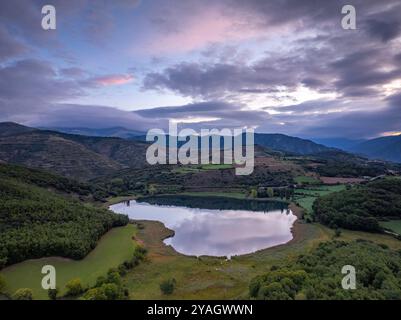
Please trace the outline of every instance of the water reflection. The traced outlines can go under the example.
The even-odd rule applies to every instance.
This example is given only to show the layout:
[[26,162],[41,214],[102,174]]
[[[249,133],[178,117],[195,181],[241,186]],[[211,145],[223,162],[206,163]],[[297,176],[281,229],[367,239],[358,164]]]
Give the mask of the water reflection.
[[[224,210],[217,210],[218,200],[198,198],[194,199],[183,199],[199,206],[199,202],[203,203],[202,209],[171,205],[175,198],[167,197],[146,199],[142,202],[133,201],[116,204],[110,207],[115,212],[126,214],[132,219],[145,220],[155,220],[163,222],[167,227],[175,231],[175,236],[166,240],[165,243],[174,247],[178,252],[189,255],[231,256],[249,253],[262,249],[285,243],[292,239],[291,228],[296,218],[282,203],[264,203],[252,201],[231,201],[231,210],[226,199],[218,206]],[[183,205],[181,196],[178,204]],[[250,211],[256,208],[261,211]],[[245,210],[240,207],[249,209]]]

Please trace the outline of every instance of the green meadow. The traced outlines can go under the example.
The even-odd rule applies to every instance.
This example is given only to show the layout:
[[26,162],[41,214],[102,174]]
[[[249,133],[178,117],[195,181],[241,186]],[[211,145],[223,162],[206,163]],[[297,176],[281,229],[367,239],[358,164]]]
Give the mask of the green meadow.
[[401,235],[401,220],[393,220],[389,221],[379,223],[383,226],[383,227],[393,231],[394,232]]
[[105,275],[110,268],[113,268],[132,257],[135,245],[133,238],[136,235],[137,229],[134,225],[130,224],[124,227],[114,228],[102,237],[95,249],[91,252],[82,260],[77,261],[58,257],[52,257],[25,261],[2,270],[1,273],[5,279],[8,293],[13,294],[17,289],[24,288],[29,288],[33,290],[34,299],[47,299],[47,291],[43,290],[41,286],[41,282],[44,275],[41,274],[41,270],[44,265],[53,265],[56,269],[56,282],[61,294],[65,293],[65,284],[72,279],[76,278],[80,278],[85,286],[90,286],[95,284],[96,279],[100,276]]
[[305,211],[306,214],[311,214],[313,210],[312,208],[313,204],[317,197],[326,195],[331,193],[340,191],[345,190],[346,186],[341,184],[339,185],[334,185],[330,186],[326,185],[318,186],[307,188],[295,189],[295,202],[299,204]]

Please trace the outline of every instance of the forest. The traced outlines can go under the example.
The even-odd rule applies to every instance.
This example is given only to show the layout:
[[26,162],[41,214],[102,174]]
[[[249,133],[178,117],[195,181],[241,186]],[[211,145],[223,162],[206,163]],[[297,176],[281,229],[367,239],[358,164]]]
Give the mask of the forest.
[[[273,300],[295,300],[314,299],[355,300],[378,299],[397,300],[401,299],[401,252],[391,250],[384,245],[380,245],[364,240],[357,240],[353,242],[332,241],[322,243],[311,253],[300,255],[295,261],[289,261],[281,266],[272,266],[268,273],[254,278],[250,283],[249,290],[250,297],[254,299]],[[342,280],[344,276],[341,271],[344,265],[352,265],[356,272],[356,289],[344,290],[342,286]]]
[[313,205],[314,215],[314,219],[332,228],[341,228],[373,232],[381,232],[382,228],[379,223],[380,220],[385,220],[389,218],[401,218],[401,179],[397,178],[386,178],[372,181],[364,185],[355,186],[346,190],[318,198]]
[[[89,190],[79,184],[64,178],[59,179],[55,176],[16,167],[0,165],[0,268],[8,265],[28,259],[50,256],[59,256],[77,259],[83,258],[87,254],[95,247],[98,240],[102,235],[113,227],[126,225],[129,217],[112,213],[108,210],[96,207],[88,203],[83,203],[74,197],[73,193],[88,195]],[[62,191],[65,193],[52,191],[51,189]],[[41,188],[47,184],[48,188]]]

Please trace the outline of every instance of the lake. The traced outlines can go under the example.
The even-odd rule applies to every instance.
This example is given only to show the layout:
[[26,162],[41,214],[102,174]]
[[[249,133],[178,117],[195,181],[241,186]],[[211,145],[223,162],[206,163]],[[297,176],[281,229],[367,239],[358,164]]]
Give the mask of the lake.
[[110,207],[111,210],[117,213],[126,214],[133,220],[153,220],[162,222],[166,227],[175,231],[175,235],[164,241],[167,245],[171,245],[177,252],[188,255],[199,256],[203,255],[214,256],[231,256],[251,253],[263,249],[286,243],[292,239],[291,227],[297,218],[285,204],[280,202],[268,202],[211,197],[207,198],[184,196],[158,196],[123,202]]

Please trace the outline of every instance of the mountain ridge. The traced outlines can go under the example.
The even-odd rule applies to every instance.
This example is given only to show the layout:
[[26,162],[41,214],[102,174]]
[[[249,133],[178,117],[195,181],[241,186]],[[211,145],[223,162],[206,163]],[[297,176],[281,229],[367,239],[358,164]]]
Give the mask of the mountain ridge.
[[4,123],[0,123],[0,159],[5,162],[23,165],[34,168],[38,168],[68,177],[81,180],[85,180],[104,175],[129,167],[141,167],[145,165],[145,150],[147,144],[136,141],[126,140],[118,138],[89,137],[77,135],[73,135],[52,131],[34,129],[16,124]]

